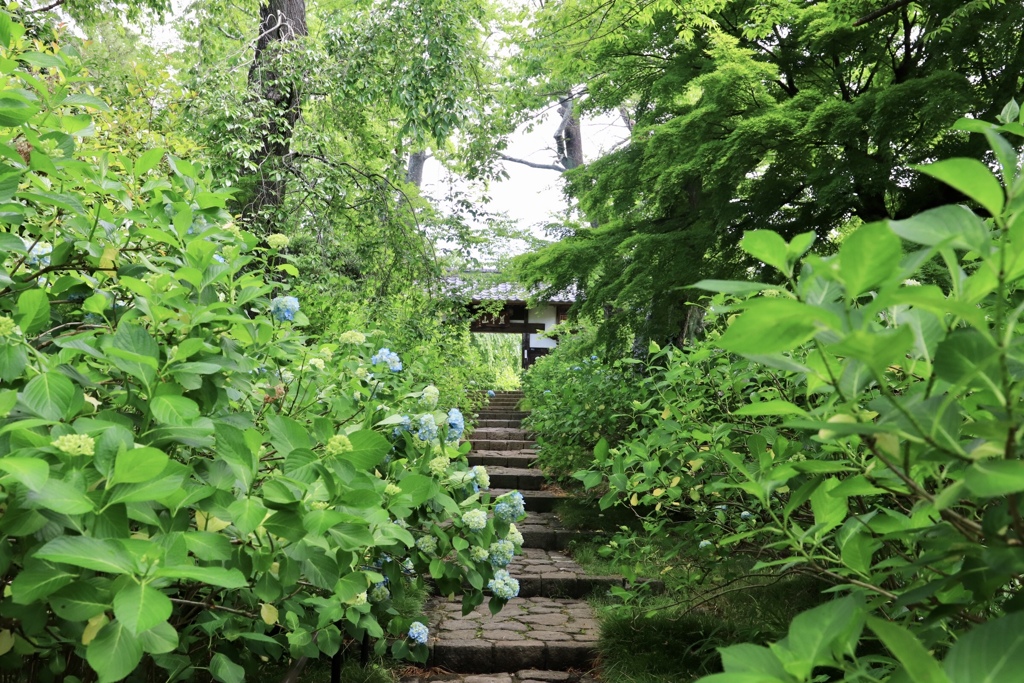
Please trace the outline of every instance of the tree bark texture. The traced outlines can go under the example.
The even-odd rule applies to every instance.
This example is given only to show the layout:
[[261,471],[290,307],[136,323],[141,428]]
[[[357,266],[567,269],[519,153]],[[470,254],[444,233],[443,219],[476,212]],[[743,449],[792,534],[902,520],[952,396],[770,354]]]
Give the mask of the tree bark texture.
[[425,151],[415,152],[410,154],[407,167],[406,182],[413,184],[417,187],[421,187],[425,162],[429,154]]
[[257,176],[252,200],[244,212],[258,222],[265,213],[281,206],[284,202],[286,183],[282,162],[290,152],[290,144],[295,125],[301,113],[301,94],[295,84],[297,74],[283,72],[281,56],[286,44],[308,34],[305,0],[266,0],[260,7],[260,22],[254,58],[249,74],[249,86],[259,97],[257,116],[263,117],[262,144],[256,155]]

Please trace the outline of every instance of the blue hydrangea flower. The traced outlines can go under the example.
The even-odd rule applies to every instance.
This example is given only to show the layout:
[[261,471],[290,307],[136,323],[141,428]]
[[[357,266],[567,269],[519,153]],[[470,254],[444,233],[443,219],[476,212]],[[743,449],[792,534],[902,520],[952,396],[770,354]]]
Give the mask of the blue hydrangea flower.
[[461,437],[465,428],[465,423],[464,416],[458,408],[452,408],[448,413],[448,425],[449,429],[445,440],[450,443],[458,441]]
[[501,569],[495,572],[493,579],[489,581],[488,588],[492,593],[496,597],[503,600],[509,600],[518,596],[520,588],[518,580],[511,577],[508,571]]
[[423,536],[415,540],[415,544],[418,549],[428,554],[432,554],[436,552],[437,548],[437,539],[432,536]]
[[477,465],[472,468],[473,475],[478,486],[477,490],[482,489],[486,490],[490,488],[490,482],[489,475],[485,467],[480,465]]
[[488,390],[487,392],[487,396],[489,397],[493,397],[495,396],[495,392],[492,390]]
[[420,622],[414,622],[410,625],[408,635],[409,639],[419,644],[424,645],[427,643],[429,632],[427,627]]
[[701,540],[698,546],[699,549],[705,549],[710,547],[713,545],[711,541],[707,540]]
[[226,263],[226,261],[224,257],[218,254],[213,254],[213,259],[219,263]]
[[495,517],[503,522],[510,523],[515,521],[522,517],[525,513],[525,508],[524,499],[521,493],[517,491],[513,491],[500,497],[494,511]]
[[279,321],[293,321],[296,313],[300,308],[298,299],[291,296],[279,297],[272,300],[271,305],[271,314]]
[[742,520],[746,520],[750,519],[753,515],[750,511],[743,511],[740,516]]
[[491,544],[489,548],[489,554],[491,565],[496,568],[503,568],[508,566],[512,560],[515,550],[514,544],[508,540],[500,540]]
[[376,354],[371,357],[371,364],[377,365],[383,363],[388,365],[389,369],[393,372],[398,372],[402,370],[403,366],[399,356],[385,347],[381,347]]
[[408,416],[402,416],[401,421],[393,430],[393,436],[396,437],[400,436],[403,432],[412,431],[412,419]]
[[432,441],[437,435],[437,427],[433,415],[428,413],[418,417],[419,427],[417,435],[420,440],[425,441]]

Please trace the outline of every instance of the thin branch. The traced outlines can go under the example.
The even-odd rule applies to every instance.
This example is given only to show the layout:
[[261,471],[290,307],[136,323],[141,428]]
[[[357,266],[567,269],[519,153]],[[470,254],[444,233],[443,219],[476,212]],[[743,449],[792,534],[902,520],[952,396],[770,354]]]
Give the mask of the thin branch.
[[554,164],[543,164],[512,157],[507,155],[502,154],[498,157],[503,160],[528,166],[532,168],[557,171],[557,172],[562,173],[566,170],[563,166]]
[[63,4],[66,0],[57,0],[50,4],[39,8],[30,10],[26,10],[26,13],[36,13],[51,10]]
[[897,1],[876,10],[856,20],[851,26],[858,27],[868,23],[884,15],[900,9],[910,4],[912,0],[897,0]]

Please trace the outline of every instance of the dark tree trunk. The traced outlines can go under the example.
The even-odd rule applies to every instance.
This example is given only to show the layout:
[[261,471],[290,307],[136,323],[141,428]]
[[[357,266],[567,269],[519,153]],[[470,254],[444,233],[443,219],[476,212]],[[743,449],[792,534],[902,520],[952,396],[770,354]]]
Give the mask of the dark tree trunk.
[[410,154],[407,167],[406,182],[413,184],[417,187],[421,187],[425,162],[429,154],[425,151],[415,152]]
[[555,134],[556,148],[560,163],[566,170],[570,170],[583,164],[583,154],[581,130],[579,120],[573,111],[573,98],[569,96],[560,101],[558,112],[562,117],[561,123]]
[[256,180],[252,199],[244,212],[251,221],[265,224],[267,215],[282,205],[285,197],[286,182],[283,166],[290,152],[290,145],[294,127],[300,115],[301,94],[296,84],[297,74],[284,72],[282,59],[285,44],[308,34],[305,0],[267,0],[260,5],[260,23],[254,58],[249,74],[250,89],[259,96],[257,116],[264,117],[261,148],[255,153]]

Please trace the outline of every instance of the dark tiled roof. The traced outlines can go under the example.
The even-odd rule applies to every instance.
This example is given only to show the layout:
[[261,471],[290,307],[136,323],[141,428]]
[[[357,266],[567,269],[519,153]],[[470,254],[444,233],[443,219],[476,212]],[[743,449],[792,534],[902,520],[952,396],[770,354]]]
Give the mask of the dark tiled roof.
[[[531,298],[536,298],[537,293],[543,290],[543,286],[528,289],[517,283],[495,281],[499,275],[495,272],[485,271],[481,273],[466,273],[445,278],[446,284],[451,292],[458,295],[467,296],[473,301],[505,301],[515,303],[525,303]],[[539,300],[554,304],[573,304],[576,300],[576,291],[574,286],[550,296],[540,297]]]

